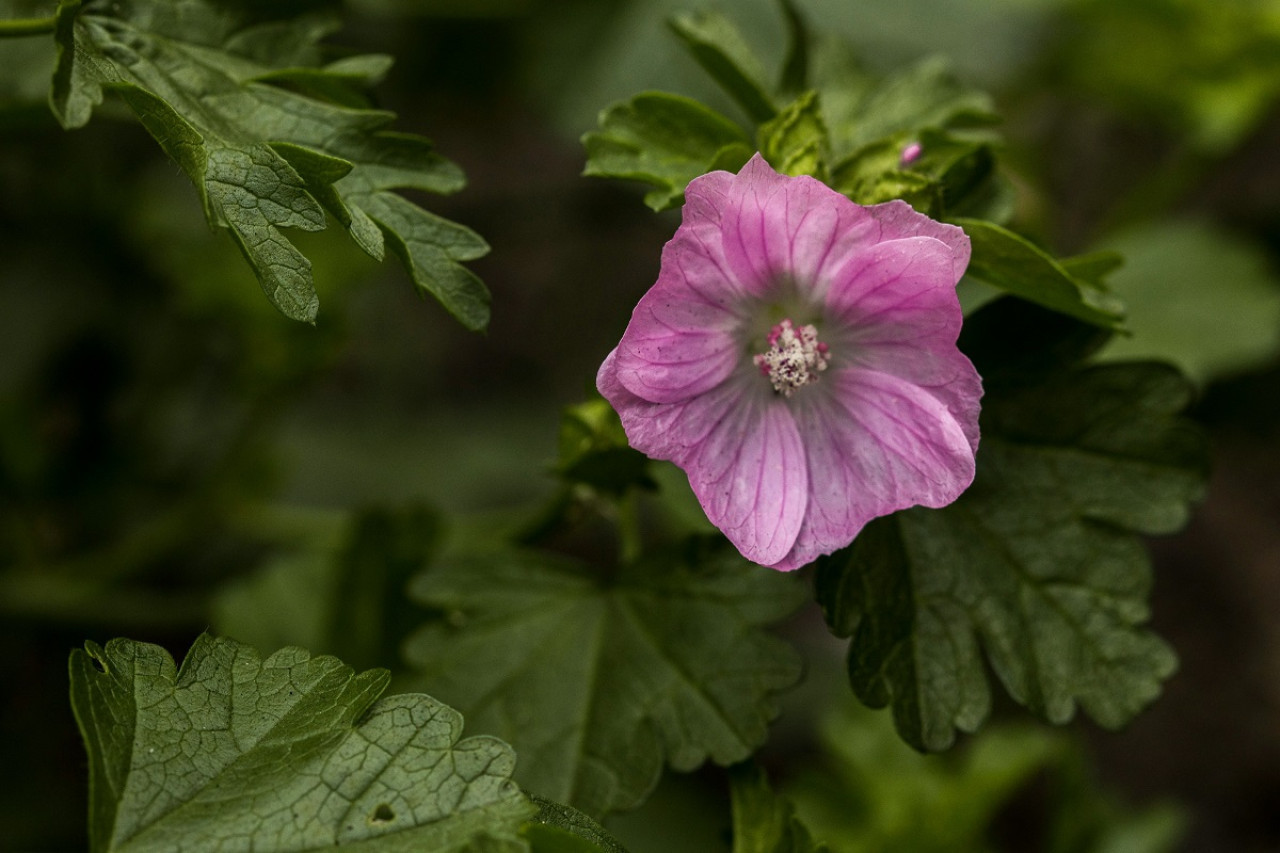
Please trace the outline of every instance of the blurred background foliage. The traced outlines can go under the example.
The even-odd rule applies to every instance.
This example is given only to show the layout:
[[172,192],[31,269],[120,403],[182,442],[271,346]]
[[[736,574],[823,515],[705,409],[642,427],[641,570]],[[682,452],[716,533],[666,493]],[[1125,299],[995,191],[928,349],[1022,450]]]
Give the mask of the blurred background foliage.
[[[469,187],[432,208],[482,233],[494,251],[472,266],[494,292],[491,330],[476,336],[415,295],[394,265],[376,265],[337,234],[297,236],[313,259],[323,308],[315,329],[283,319],[268,303],[231,243],[205,226],[194,192],[138,125],[107,109],[85,130],[62,132],[43,101],[54,54],[47,38],[0,39],[0,649],[0,759],[10,780],[0,804],[0,849],[81,849],[86,767],[66,700],[65,653],[84,639],[126,635],[183,650],[208,625],[270,646],[292,641],[343,654],[356,666],[397,665],[396,646],[413,622],[402,579],[440,548],[530,524],[529,504],[558,498],[555,462],[562,408],[579,402],[655,271],[678,214],[650,214],[634,187],[581,178],[581,136],[607,104],[650,88],[689,94],[737,115],[669,35],[664,22],[685,0],[348,0],[339,45],[395,55],[397,64],[375,98],[467,171]],[[1005,119],[1003,161],[1017,190],[1014,223],[1063,255],[1115,247],[1129,259],[1112,280],[1130,307],[1132,337],[1115,340],[1104,357],[1155,357],[1178,362],[1203,389],[1194,414],[1214,432],[1216,469],[1208,501],[1183,535],[1156,543],[1155,627],[1177,647],[1183,666],[1154,707],[1119,736],[1080,726],[1068,734],[994,728],[947,757],[923,759],[905,750],[876,716],[844,707],[842,676],[812,611],[790,629],[812,660],[810,686],[793,696],[761,760],[807,820],[839,850],[1275,850],[1280,833],[1280,444],[1280,0],[802,0],[798,5],[821,36],[851,40],[870,70],[884,71],[939,53],[965,81],[989,89]],[[729,823],[724,774],[711,770],[667,779],[647,806],[613,824],[639,850],[715,850]],[[774,0],[722,0],[720,5],[775,68],[784,48]],[[0,0],[0,19],[49,15],[50,0]],[[681,479],[660,466],[654,477],[678,490]],[[696,509],[674,523],[697,527]]]

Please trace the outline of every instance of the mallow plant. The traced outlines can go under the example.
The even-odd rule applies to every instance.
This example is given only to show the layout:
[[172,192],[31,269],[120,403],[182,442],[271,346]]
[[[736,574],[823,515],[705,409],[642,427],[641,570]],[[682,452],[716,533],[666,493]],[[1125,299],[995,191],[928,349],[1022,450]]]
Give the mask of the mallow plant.
[[[811,33],[801,10],[784,0],[786,56],[771,75],[727,17],[711,11],[676,15],[670,29],[727,96],[732,115],[683,95],[649,91],[606,107],[584,140],[586,176],[642,182],[651,209],[680,211],[654,282],[600,361],[594,395],[564,413],[552,500],[514,524],[441,548],[434,512],[407,510],[352,517],[343,540],[261,568],[258,583],[223,594],[181,664],[142,638],[89,642],[70,656],[71,705],[87,750],[91,850],[623,851],[600,820],[643,805],[667,768],[728,767],[733,851],[986,849],[982,829],[1021,782],[1039,771],[1068,774],[1065,742],[1029,719],[1060,726],[1082,713],[1104,728],[1121,728],[1153,701],[1177,665],[1173,650],[1147,627],[1151,572],[1142,537],[1178,531],[1205,487],[1206,439],[1184,414],[1193,386],[1169,364],[1090,358],[1125,328],[1125,308],[1106,286],[1118,255],[1058,257],[1018,232],[991,101],[931,61],[878,77],[862,70],[844,46]],[[413,285],[469,330],[487,327],[489,291],[466,265],[489,250],[475,231],[431,212],[422,194],[462,190],[463,172],[368,98],[392,60],[330,52],[331,16],[221,0],[61,0],[49,17],[1,22],[6,35],[53,39],[57,51],[48,105],[68,131],[103,109],[127,110],[190,181],[212,230],[230,238],[283,318],[324,323],[309,260],[289,233],[337,227],[374,260],[395,254]],[[755,763],[787,694],[807,678],[837,682],[852,704],[823,726],[834,764],[778,794]],[[255,649],[303,584],[324,590],[306,644]],[[913,824],[879,823],[873,805],[894,798],[935,804]],[[844,672],[823,666],[806,633],[812,627],[848,646]],[[881,744],[896,793],[858,761],[856,744]],[[1146,850],[1166,849],[1177,829],[1149,814],[1142,835]],[[1025,710],[1016,728],[985,727],[999,695]],[[585,547],[573,535],[584,524],[606,525],[616,549]],[[969,764],[929,756],[976,732]],[[893,731],[867,723],[853,704],[890,709]],[[1104,829],[1062,849],[1103,849]],[[929,830],[930,816],[949,815],[951,834]],[[685,524],[691,496],[708,524]]]

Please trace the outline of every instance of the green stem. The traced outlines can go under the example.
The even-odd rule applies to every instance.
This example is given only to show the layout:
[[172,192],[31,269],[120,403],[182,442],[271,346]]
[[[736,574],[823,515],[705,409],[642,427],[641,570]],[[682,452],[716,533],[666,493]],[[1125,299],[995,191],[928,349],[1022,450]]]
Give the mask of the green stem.
[[642,546],[637,495],[635,489],[629,489],[617,502],[616,520],[620,544],[619,560],[621,564],[629,564],[638,559],[642,551]]
[[52,34],[55,30],[57,19],[55,15],[47,18],[36,18],[0,20],[0,38],[14,38],[48,34]]

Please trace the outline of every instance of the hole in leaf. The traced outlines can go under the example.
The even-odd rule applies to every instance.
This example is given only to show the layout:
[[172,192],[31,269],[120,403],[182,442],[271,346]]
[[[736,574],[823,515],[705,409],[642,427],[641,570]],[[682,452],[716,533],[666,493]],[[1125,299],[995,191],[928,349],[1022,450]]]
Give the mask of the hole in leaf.
[[388,804],[383,803],[378,805],[374,811],[370,819],[371,823],[379,824],[388,823],[395,819],[395,814]]
[[99,657],[91,655],[90,659],[93,666],[99,673],[107,673],[108,670],[105,664]]

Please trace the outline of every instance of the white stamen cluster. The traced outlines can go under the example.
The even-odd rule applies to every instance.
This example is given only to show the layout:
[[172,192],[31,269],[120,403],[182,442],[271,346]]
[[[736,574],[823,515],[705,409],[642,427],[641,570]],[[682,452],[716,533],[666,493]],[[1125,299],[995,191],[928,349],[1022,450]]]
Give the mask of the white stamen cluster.
[[830,358],[827,345],[818,341],[816,326],[809,324],[796,329],[790,319],[784,319],[772,329],[767,339],[770,348],[765,352],[754,356],[752,361],[770,381],[775,391],[789,398],[799,388],[817,381],[820,373],[826,369]]

